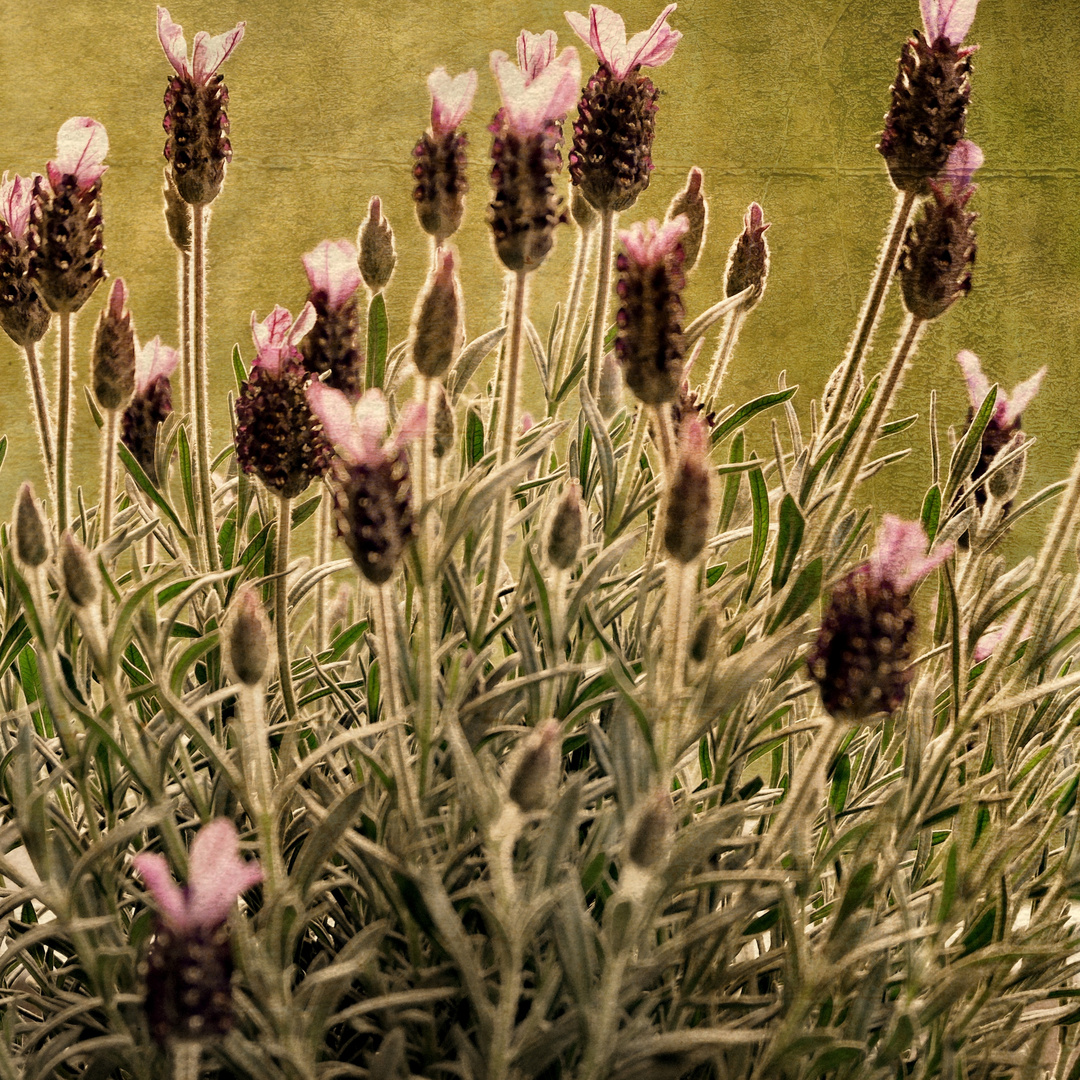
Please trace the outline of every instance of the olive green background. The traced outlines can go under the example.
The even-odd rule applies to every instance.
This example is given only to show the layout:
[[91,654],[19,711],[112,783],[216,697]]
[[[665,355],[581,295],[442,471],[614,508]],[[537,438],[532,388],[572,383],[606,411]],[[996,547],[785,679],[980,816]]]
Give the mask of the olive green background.
[[[411,207],[410,153],[428,118],[427,73],[437,65],[481,71],[478,101],[465,126],[472,136],[469,208],[460,246],[470,336],[497,325],[501,285],[485,223],[487,122],[498,103],[487,58],[495,47],[512,53],[518,30],[556,28],[563,44],[576,43],[556,3],[493,4],[486,0],[397,4],[187,0],[170,9],[191,42],[198,28],[218,33],[244,18],[247,36],[226,66],[235,156],[210,226],[209,334],[216,446],[227,438],[226,393],[233,384],[228,353],[236,340],[251,357],[249,318],[280,302],[297,312],[307,291],[299,256],[324,238],[354,237],[371,195],[379,194],[397,235],[400,263],[388,295],[392,341],[402,337],[430,256]],[[920,18],[915,0],[804,0],[792,3],[734,4],[726,0],[683,0],[671,23],[685,34],[673,60],[653,74],[662,91],[651,187],[623,221],[662,215],[692,164],[704,168],[710,213],[707,249],[684,295],[691,317],[718,297],[726,252],[750,200],[759,200],[771,222],[772,271],[766,299],[746,326],[726,390],[738,401],[773,388],[780,370],[801,387],[796,402],[802,416],[841,357],[865,291],[894,198],[875,144],[902,40]],[[895,415],[926,411],[930,386],[939,388],[942,425],[963,422],[967,398],[953,358],[960,347],[976,350],[989,374],[1009,388],[1044,362],[1051,368],[1043,393],[1025,416],[1025,428],[1038,436],[1026,489],[1064,474],[1079,440],[1075,399],[1078,302],[1080,298],[1080,7],[1077,0],[984,0],[968,40],[978,44],[969,132],[987,154],[973,206],[981,213],[975,291],[929,329]],[[3,0],[0,31],[0,168],[42,172],[61,123],[71,115],[92,115],[106,124],[112,144],[104,186],[107,270],[128,280],[138,334],[176,343],[176,256],[165,235],[161,209],[162,96],[170,69],[156,40],[154,6],[125,0]],[[6,338],[0,341],[0,425],[12,443],[0,480],[0,516],[21,478],[40,479],[20,355]],[[927,481],[927,455],[920,450],[872,489],[878,504],[914,517]],[[554,256],[533,277],[533,318],[543,328],[565,290],[573,235],[565,229]],[[75,478],[96,494],[98,442],[79,390]],[[107,293],[102,287],[78,319],[79,373],[85,373],[93,323]],[[896,294],[891,297],[870,365],[882,365],[900,317]],[[635,0],[622,6],[631,33],[651,23],[659,5]],[[1013,547],[1036,544],[1046,516],[1024,528]],[[55,336],[42,344],[48,374],[55,378]],[[926,446],[924,422],[907,437]],[[577,42],[587,74],[593,56]]]

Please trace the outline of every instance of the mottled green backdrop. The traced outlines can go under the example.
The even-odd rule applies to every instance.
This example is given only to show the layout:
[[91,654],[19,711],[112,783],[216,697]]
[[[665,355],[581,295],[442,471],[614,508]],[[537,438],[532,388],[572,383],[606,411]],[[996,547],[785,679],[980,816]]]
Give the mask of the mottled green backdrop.
[[[497,324],[500,284],[484,225],[486,123],[497,102],[486,59],[493,47],[511,51],[518,30],[556,28],[564,44],[573,38],[556,3],[491,4],[488,0],[381,4],[316,0],[183,0],[170,9],[192,40],[195,29],[219,32],[244,18],[248,35],[226,67],[235,158],[211,225],[209,340],[214,374],[216,444],[225,440],[230,347],[238,340],[250,358],[249,317],[280,302],[297,311],[307,291],[299,256],[324,238],[353,237],[371,194],[380,194],[397,235],[401,262],[388,297],[393,339],[400,338],[427,261],[427,248],[414,223],[410,194],[409,153],[427,118],[426,74],[435,66],[482,71],[477,106],[466,126],[473,136],[470,211],[460,236],[470,336]],[[726,251],[750,199],[761,201],[771,222],[772,268],[768,296],[747,324],[727,388],[741,399],[772,388],[781,368],[802,387],[796,401],[803,415],[841,355],[863,295],[893,197],[874,146],[901,42],[919,18],[915,0],[818,0],[742,5],[723,0],[683,0],[671,23],[686,35],[673,60],[655,75],[662,94],[652,186],[627,218],[660,216],[692,164],[704,168],[711,211],[708,248],[685,296],[691,315],[716,298]],[[1024,419],[1038,439],[1028,486],[1063,474],[1080,438],[1074,391],[1080,282],[1080,16],[1076,0],[984,0],[969,40],[978,42],[969,133],[987,152],[977,197],[980,245],[974,293],[930,329],[896,415],[925,411],[930,385],[940,388],[943,423],[962,421],[966,399],[952,359],[963,346],[978,351],[989,374],[1009,387],[1045,362],[1052,369],[1042,395]],[[161,100],[169,68],[156,40],[154,6],[125,0],[3,0],[0,27],[0,169],[43,170],[60,124],[72,114],[92,115],[106,124],[112,145],[104,191],[108,272],[128,279],[139,337],[176,341],[175,256],[166,239],[161,212]],[[0,426],[13,441],[0,481],[0,507],[8,507],[16,480],[39,477],[20,357],[6,337],[0,344],[5,391],[0,399]],[[913,516],[926,481],[926,457],[918,454],[899,466],[877,500]],[[534,319],[542,326],[562,293],[572,245],[567,231],[554,258],[534,277]],[[97,492],[97,438],[79,394],[76,478]],[[85,371],[93,322],[106,294],[102,288],[80,316],[77,341],[80,370]],[[658,5],[632,0],[621,7],[632,32],[651,22]],[[880,364],[900,315],[892,296],[871,364]],[[1033,520],[1018,543],[1034,544],[1043,522]],[[54,378],[52,337],[42,350]],[[922,423],[912,435],[925,444]]]

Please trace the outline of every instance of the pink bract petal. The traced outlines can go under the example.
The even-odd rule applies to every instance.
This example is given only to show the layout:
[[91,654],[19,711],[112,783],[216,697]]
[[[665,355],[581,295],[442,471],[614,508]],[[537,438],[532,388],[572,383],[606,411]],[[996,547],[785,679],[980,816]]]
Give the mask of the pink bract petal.
[[197,84],[206,84],[235,49],[243,38],[246,26],[246,22],[239,22],[233,29],[212,37],[205,31],[198,32],[195,37],[192,60],[192,77]]
[[968,392],[969,401],[973,409],[978,409],[989,392],[991,384],[981,368],[981,363],[977,355],[969,350],[963,350],[958,353],[956,358],[964,376]]
[[26,239],[33,198],[33,188],[36,177],[32,175],[29,179],[16,174],[9,182],[7,172],[4,172],[0,184],[0,215],[6,223],[9,231],[15,240],[20,242]]
[[353,431],[353,408],[347,396],[343,391],[330,387],[316,379],[311,381],[307,388],[307,396],[310,407],[322,424],[327,438],[336,445],[348,446],[351,440]]
[[326,240],[302,257],[312,292],[324,292],[329,310],[336,312],[355,294],[360,284],[357,248],[347,240],[332,241]]
[[161,854],[144,852],[135,856],[133,866],[143,879],[166,921],[179,929],[185,929],[187,925],[187,910],[184,893],[174,880],[165,858]]
[[878,543],[870,558],[871,575],[879,582],[888,584],[898,593],[905,592],[947,559],[954,549],[952,544],[941,544],[928,557],[925,553],[928,541],[920,523],[904,521],[892,515],[885,515],[879,532]]
[[621,15],[601,5],[592,5],[588,17],[572,12],[564,13],[574,32],[593,50],[601,64],[607,68],[615,78],[622,79],[638,66],[657,67],[669,60],[682,35],[666,25],[667,18],[677,8],[674,3],[663,10],[650,28],[637,34],[627,43],[625,24]]
[[940,38],[944,38],[954,45],[960,45],[968,32],[975,16],[978,0],[920,0],[921,13],[927,37],[931,44]]
[[414,401],[409,401],[403,408],[400,414],[398,428],[393,440],[396,447],[400,448],[423,436],[427,423],[427,409],[424,404]]
[[376,465],[385,458],[384,446],[388,421],[388,408],[386,400],[381,391],[373,389],[366,392],[354,406],[353,417],[354,444],[356,448],[356,461],[360,464]]
[[526,136],[541,133],[549,121],[562,119],[577,100],[581,79],[580,62],[575,48],[566,49],[531,82],[516,64],[500,51],[491,53],[491,67],[501,94],[506,122],[519,135]]
[[111,289],[108,301],[108,308],[112,318],[119,320],[127,303],[128,293],[124,280],[121,278],[116,278]]
[[964,139],[959,141],[951,152],[941,178],[950,183],[955,191],[962,191],[970,185],[974,173],[984,164],[984,153],[973,141]]
[[174,349],[161,343],[161,338],[157,336],[139,350],[136,356],[135,379],[136,393],[144,393],[151,383],[159,377],[170,377],[179,363],[179,353]]
[[312,303],[308,300],[294,322],[287,338],[288,344],[295,347],[312,329],[317,319],[317,314]]
[[261,322],[256,321],[256,312],[252,312],[252,334],[257,353],[254,364],[276,375],[284,358],[296,355],[296,345],[311,328],[316,318],[314,307],[308,302],[294,323],[290,311],[279,305]]
[[631,258],[640,266],[651,266],[657,264],[674,250],[690,227],[686,215],[681,214],[659,226],[655,219],[650,219],[646,224],[634,223],[629,230],[619,230],[618,235]]
[[73,117],[64,123],[58,131],[56,158],[47,165],[51,183],[57,187],[57,177],[74,176],[79,188],[85,190],[94,184],[108,168],[102,163],[109,150],[108,136],[103,125],[90,117]]
[[1001,426],[1010,427],[1015,423],[1037,395],[1048,369],[1044,366],[1032,376],[1016,386],[1008,397],[1001,420]]
[[168,59],[178,74],[190,77],[190,70],[187,58],[187,45],[181,26],[173,21],[167,9],[161,6],[157,7],[157,31],[159,40]]
[[681,448],[683,459],[703,460],[708,448],[708,437],[705,425],[696,415],[691,417],[683,427],[680,440],[682,444]]
[[672,30],[666,23],[668,16],[676,10],[677,4],[670,4],[661,13],[650,28],[635,35],[627,44],[627,73],[637,66],[658,67],[669,60],[682,36],[680,32]]
[[558,39],[555,31],[550,30],[540,34],[535,34],[523,29],[517,40],[517,56],[518,64],[525,77],[526,86],[535,80],[545,68],[553,62],[556,56]]
[[427,85],[432,98],[431,118],[432,132],[436,137],[443,137],[458,127],[472,106],[478,84],[478,73],[473,69],[451,78],[444,67],[439,67],[428,76]]
[[212,928],[225,920],[244,891],[263,880],[263,872],[257,861],[245,861],[239,857],[239,838],[234,824],[228,819],[220,818],[209,822],[201,828],[192,845],[189,861],[189,874],[187,890],[187,919],[192,927]]

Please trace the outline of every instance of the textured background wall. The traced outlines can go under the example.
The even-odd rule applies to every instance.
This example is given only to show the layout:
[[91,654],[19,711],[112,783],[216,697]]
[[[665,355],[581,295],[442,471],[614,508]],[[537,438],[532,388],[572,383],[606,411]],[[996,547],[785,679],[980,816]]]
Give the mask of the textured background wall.
[[[296,311],[307,291],[299,256],[323,238],[353,237],[371,194],[380,194],[398,237],[401,260],[389,297],[393,339],[401,336],[429,255],[413,219],[408,170],[411,147],[427,120],[426,74],[436,65],[482,72],[477,107],[467,126],[473,136],[470,211],[459,240],[464,260],[470,335],[497,324],[500,286],[484,222],[486,123],[498,100],[486,64],[491,48],[511,50],[518,30],[556,28],[564,45],[573,40],[557,3],[462,0],[425,4],[326,3],[321,0],[189,0],[170,9],[191,41],[197,28],[219,32],[246,18],[248,35],[226,67],[235,158],[211,224],[210,341],[218,445],[225,439],[229,349],[238,340],[250,358],[249,317],[281,301]],[[662,90],[653,184],[630,217],[660,216],[691,165],[704,167],[711,206],[710,244],[685,296],[692,315],[716,298],[726,251],[750,199],[760,200],[772,222],[773,264],[768,296],[746,327],[728,387],[739,400],[773,387],[780,368],[803,387],[796,400],[803,415],[841,355],[863,296],[893,196],[874,146],[901,42],[918,20],[916,0],[818,0],[742,5],[722,0],[683,0],[671,22],[686,35],[673,60],[655,76]],[[969,133],[987,152],[974,207],[981,213],[975,291],[928,331],[896,415],[925,411],[930,386],[940,389],[942,423],[961,422],[967,401],[952,358],[964,346],[979,353],[989,374],[1009,387],[1045,362],[1051,373],[1024,426],[1039,436],[1027,488],[1065,472],[1080,434],[1074,401],[1080,276],[1080,26],[1076,0],[984,0],[969,40],[978,43]],[[60,123],[73,114],[92,115],[107,125],[112,145],[105,185],[107,269],[128,279],[139,336],[176,339],[174,254],[166,240],[160,211],[162,95],[169,69],[156,41],[153,5],[122,0],[6,1],[0,51],[0,166],[24,173],[44,167]],[[6,338],[1,343],[0,427],[13,441],[0,481],[0,507],[7,507],[17,479],[38,477],[20,357]],[[572,245],[566,233],[555,256],[536,276],[534,319],[543,326],[563,290]],[[894,471],[888,502],[897,510],[915,515],[927,474],[926,457],[918,453]],[[97,439],[80,399],[77,417],[78,478],[96,489]],[[93,322],[106,294],[102,288],[83,312],[77,333],[80,368],[85,370]],[[899,300],[891,297],[871,365],[881,364],[899,318]],[[649,24],[659,7],[634,0],[621,7],[632,32]],[[1036,543],[1041,522],[1033,521],[1016,543]],[[50,376],[55,363],[51,337],[42,349]],[[911,434],[925,443],[924,424]]]

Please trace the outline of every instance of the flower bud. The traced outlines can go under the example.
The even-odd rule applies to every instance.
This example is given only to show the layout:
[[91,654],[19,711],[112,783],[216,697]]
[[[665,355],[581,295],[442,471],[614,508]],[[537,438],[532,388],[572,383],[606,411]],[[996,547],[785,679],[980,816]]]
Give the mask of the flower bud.
[[97,601],[100,593],[97,571],[87,550],[74,537],[71,532],[65,530],[61,538],[61,570],[65,589],[71,603],[78,608],[88,607]]
[[654,868],[667,858],[674,830],[674,810],[670,794],[666,790],[658,789],[641,806],[631,831],[627,851],[630,861],[642,869]]
[[556,791],[561,767],[561,727],[557,721],[549,720],[527,735],[515,755],[508,795],[523,813],[535,813],[549,805]]
[[455,434],[455,419],[453,409],[447,392],[443,383],[439,381],[436,385],[436,394],[432,441],[432,452],[436,459],[440,459],[446,455],[453,446]]
[[[850,416],[855,404],[860,400],[865,386],[865,381],[863,368],[861,364],[855,370],[844,407],[841,413],[841,419],[846,421]],[[844,361],[833,370],[823,391],[822,398],[822,411],[824,416],[830,415],[835,396],[839,391],[846,361]]]
[[547,559],[557,570],[564,571],[571,569],[576,562],[583,538],[584,522],[584,506],[582,501],[579,482],[572,480],[554,512],[547,540]]
[[381,216],[381,200],[377,197],[372,197],[369,207],[369,215],[360,228],[357,239],[359,269],[365,284],[372,293],[382,292],[388,284],[395,269],[397,259],[393,231],[387,220]]
[[228,628],[227,641],[227,658],[236,680],[248,686],[257,686],[261,684],[269,663],[271,651],[271,633],[270,626],[255,589],[249,587],[242,590],[235,602],[235,613]]
[[623,402],[623,378],[621,368],[613,352],[608,352],[604,357],[601,366],[597,402],[601,414],[605,420],[609,420],[617,413]]
[[[1018,492],[1022,484],[1026,468],[1026,451],[1021,451],[1014,459],[996,471],[987,482],[987,487],[991,496],[1003,505],[1003,509],[1007,509]],[[991,462],[998,453],[1009,454],[1020,449],[1025,441],[1025,433],[1020,430],[1014,430],[1004,445],[991,455]],[[984,432],[983,452],[985,455],[987,440]]]
[[708,210],[702,189],[703,173],[698,167],[692,167],[688,175],[686,187],[674,198],[667,211],[666,220],[670,221],[681,215],[685,215],[690,227],[681,240],[685,255],[684,271],[689,272],[697,262],[704,240],[708,218]]
[[135,339],[130,312],[126,310],[127,290],[122,278],[117,278],[112,287],[108,303],[99,316],[95,330],[92,355],[92,370],[95,395],[102,409],[111,410],[118,409],[128,401],[134,391],[136,358]]
[[15,550],[19,562],[25,566],[34,569],[42,565],[48,557],[47,526],[33,488],[29,482],[24,482],[21,486],[17,498],[14,525]]
[[766,287],[769,267],[769,250],[764,234],[771,224],[764,221],[763,211],[759,204],[752,202],[744,218],[744,231],[736,238],[729,253],[725,278],[726,284],[725,292],[728,297],[736,295],[751,286],[754,290],[743,304],[744,310],[749,310],[760,302]]
[[716,618],[713,612],[707,612],[699,621],[690,642],[689,653],[692,660],[696,663],[703,663],[707,657],[716,631]]
[[437,258],[436,268],[430,276],[425,291],[421,296],[414,326],[412,349],[413,360],[420,375],[429,379],[441,379],[449,369],[462,341],[462,302],[459,284],[455,272],[455,259],[452,251],[445,250]]
[[712,526],[712,473],[706,455],[707,439],[705,425],[694,416],[684,422],[681,451],[666,502],[664,542],[666,550],[671,557],[685,565],[697,559],[709,538]]
[[180,195],[170,169],[166,167],[164,171],[165,184],[163,189],[164,203],[164,215],[169,236],[175,246],[183,253],[190,253],[192,249],[192,213],[190,205]]

